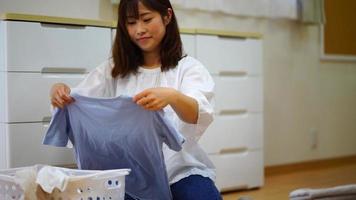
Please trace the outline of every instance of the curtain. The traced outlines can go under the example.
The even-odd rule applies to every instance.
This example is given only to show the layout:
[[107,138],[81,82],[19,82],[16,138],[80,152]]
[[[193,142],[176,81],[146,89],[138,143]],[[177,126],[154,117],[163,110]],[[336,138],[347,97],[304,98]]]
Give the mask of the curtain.
[[297,19],[297,0],[170,0],[173,6],[180,9],[195,10],[224,13],[226,14],[240,16],[256,17],[269,18],[280,18]]
[[324,4],[324,0],[298,0],[298,11],[299,20],[304,23],[313,24],[324,24],[325,22]]

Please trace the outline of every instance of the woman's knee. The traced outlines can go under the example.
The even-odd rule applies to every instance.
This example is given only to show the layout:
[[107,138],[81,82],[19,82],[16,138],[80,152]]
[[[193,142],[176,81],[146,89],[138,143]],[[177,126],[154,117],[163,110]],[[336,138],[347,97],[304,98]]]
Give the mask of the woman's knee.
[[220,200],[222,199],[220,194],[214,183],[210,178],[204,177],[200,175],[192,175],[190,176],[185,178],[172,185],[171,184],[171,189],[173,197],[173,200]]

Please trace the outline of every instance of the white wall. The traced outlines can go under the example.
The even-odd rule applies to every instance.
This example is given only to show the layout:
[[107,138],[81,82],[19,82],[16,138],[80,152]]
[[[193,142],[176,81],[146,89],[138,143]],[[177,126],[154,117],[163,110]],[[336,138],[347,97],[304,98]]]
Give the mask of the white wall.
[[[356,154],[356,62],[320,62],[319,57],[319,28],[315,26],[307,26],[291,20],[238,17],[228,15],[176,10],[180,26],[186,28],[205,28],[260,32],[264,34],[264,83],[265,135],[265,166],[297,162],[315,159],[329,158]],[[108,20],[115,19],[116,13],[116,8],[110,5],[110,0],[78,0],[74,1],[66,0],[59,1],[49,0],[0,0],[0,13],[9,12],[16,12],[67,17],[84,18]],[[311,149],[311,132],[317,132],[317,149]]]
[[[266,164],[269,165],[315,159],[328,158],[356,154],[356,106],[353,105],[356,100],[356,63],[328,62],[320,62],[319,57],[320,48],[319,37],[319,28],[314,26],[307,26],[291,22],[285,22],[271,21],[266,33],[265,52],[265,106],[266,110],[265,121],[266,136],[265,140],[266,148]],[[311,144],[313,128],[317,132],[317,149],[311,149]]]

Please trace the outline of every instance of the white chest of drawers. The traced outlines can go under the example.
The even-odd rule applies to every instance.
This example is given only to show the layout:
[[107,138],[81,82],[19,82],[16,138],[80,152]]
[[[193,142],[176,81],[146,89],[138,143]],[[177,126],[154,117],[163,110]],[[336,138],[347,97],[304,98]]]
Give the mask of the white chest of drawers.
[[263,172],[263,93],[262,58],[262,40],[256,38],[223,36],[215,35],[198,35],[196,37],[196,56],[208,69],[212,75],[216,84],[215,93],[215,117],[214,121],[200,140],[200,144],[206,151],[216,167],[217,171],[217,185],[221,191],[259,187],[263,185],[264,178]]
[[50,109],[49,90],[52,84],[58,82],[65,82],[72,87],[81,81],[86,73],[108,58],[111,47],[111,29],[107,28],[87,26],[53,24],[36,22],[10,21],[0,21],[0,113],[0,168],[17,167],[41,163],[55,165],[74,164],[72,149],[58,148],[42,145],[42,140],[50,119]]

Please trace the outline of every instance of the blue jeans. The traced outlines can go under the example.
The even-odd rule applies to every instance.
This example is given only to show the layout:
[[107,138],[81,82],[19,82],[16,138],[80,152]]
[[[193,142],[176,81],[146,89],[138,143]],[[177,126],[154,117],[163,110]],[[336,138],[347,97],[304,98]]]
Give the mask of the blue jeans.
[[[214,183],[211,179],[198,175],[191,175],[191,176],[184,178],[170,186],[173,198],[173,200],[222,200],[222,198],[219,192]],[[135,200],[135,199],[127,195],[125,195],[125,200]]]

